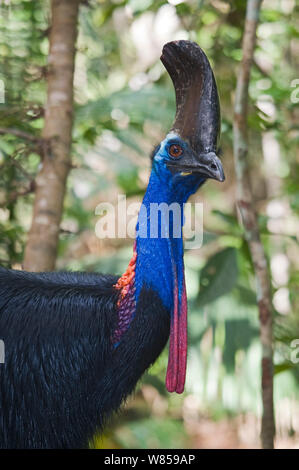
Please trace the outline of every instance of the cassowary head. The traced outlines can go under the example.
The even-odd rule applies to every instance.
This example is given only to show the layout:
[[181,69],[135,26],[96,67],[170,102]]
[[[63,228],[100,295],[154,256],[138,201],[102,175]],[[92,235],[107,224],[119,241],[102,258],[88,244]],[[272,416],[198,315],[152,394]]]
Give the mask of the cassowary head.
[[209,62],[205,54],[197,44],[190,41],[181,40],[168,43],[164,46],[161,59],[173,82],[176,95],[176,115],[172,128],[166,137],[156,149],[153,154],[153,167],[160,176],[169,181],[183,184],[187,187],[194,186],[195,191],[199,183],[208,178],[212,178],[221,182],[225,179],[221,162],[217,155],[219,148],[220,124],[220,108],[218,94],[215,79]]

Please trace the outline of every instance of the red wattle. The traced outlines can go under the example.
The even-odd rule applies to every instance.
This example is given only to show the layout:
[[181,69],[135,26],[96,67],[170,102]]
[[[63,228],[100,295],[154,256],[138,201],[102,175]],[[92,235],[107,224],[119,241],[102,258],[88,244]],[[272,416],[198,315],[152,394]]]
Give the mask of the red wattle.
[[187,349],[187,303],[185,283],[184,281],[180,309],[179,313],[179,304],[177,283],[175,283],[174,292],[174,307],[173,314],[171,317],[168,364],[166,378],[166,387],[169,392],[183,393],[184,388],[186,373]]
[[177,283],[175,283],[174,292],[174,309],[173,314],[171,317],[170,333],[169,346],[169,351],[168,364],[166,378],[166,387],[169,392],[175,392],[177,384],[178,360],[178,299],[178,292]]
[[181,394],[184,390],[185,380],[186,376],[187,356],[187,302],[185,282],[184,282],[182,295],[180,312],[179,317],[179,358],[177,383],[176,392]]

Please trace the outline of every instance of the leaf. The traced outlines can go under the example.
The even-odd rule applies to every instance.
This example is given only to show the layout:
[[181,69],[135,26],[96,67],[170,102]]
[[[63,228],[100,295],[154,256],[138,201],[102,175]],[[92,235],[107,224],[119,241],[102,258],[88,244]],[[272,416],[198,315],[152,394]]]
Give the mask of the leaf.
[[237,256],[236,249],[229,247],[217,253],[209,259],[207,263],[201,271],[200,276],[200,291],[197,299],[199,306],[202,306],[209,303],[231,291],[237,280],[239,273],[237,263]]
[[212,210],[212,213],[222,218],[225,222],[233,227],[237,227],[239,226],[237,218],[233,215],[228,213],[225,213],[219,210]]
[[82,137],[86,140],[91,144],[94,144],[98,135],[95,128],[94,127],[90,127],[86,129],[83,134]]
[[223,211],[217,210],[213,210],[212,213],[222,219],[228,227],[231,234],[237,235],[240,238],[243,234],[243,229],[240,225],[236,216],[232,214],[221,212]]
[[294,367],[294,364],[293,364],[289,362],[285,363],[274,365],[274,375],[276,375],[291,369]]
[[235,320],[227,320],[225,323],[225,339],[223,349],[223,363],[227,371],[234,372],[236,364],[236,357],[237,351],[243,350],[248,350],[252,342],[252,340],[258,336],[258,331],[251,326],[248,319],[237,319]]
[[218,238],[218,235],[212,232],[203,231],[203,245],[213,242]]
[[256,294],[254,291],[248,288],[241,285],[237,285],[234,291],[240,304],[249,305],[257,305]]
[[146,10],[152,5],[153,1],[151,0],[129,0],[128,4],[131,8],[133,15],[135,15],[142,12]]
[[122,191],[124,191],[127,197],[130,197],[136,195],[142,195],[145,191],[139,186],[138,181],[138,173],[136,168],[134,168],[130,171],[124,172],[123,171],[117,174],[117,182]]

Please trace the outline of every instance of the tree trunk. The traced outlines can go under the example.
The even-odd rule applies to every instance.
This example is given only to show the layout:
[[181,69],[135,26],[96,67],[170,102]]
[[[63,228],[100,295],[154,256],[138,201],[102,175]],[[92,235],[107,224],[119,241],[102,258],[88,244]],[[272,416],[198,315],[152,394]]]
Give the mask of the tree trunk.
[[275,431],[273,400],[273,347],[271,283],[267,262],[263,246],[261,242],[257,216],[255,209],[249,175],[248,148],[247,125],[248,89],[256,39],[256,31],[260,8],[262,0],[248,0],[243,41],[243,56],[237,82],[234,112],[234,151],[237,185],[237,201],[245,231],[245,235],[248,243],[254,268],[257,286],[257,299],[259,311],[260,329],[260,335],[262,347],[262,393],[263,409],[261,439],[263,448],[273,448]]
[[52,22],[50,33],[50,43],[48,61],[48,90],[43,133],[43,155],[41,168],[36,179],[36,189],[32,223],[25,251],[24,268],[29,271],[46,271],[53,270],[55,266],[59,236],[59,229],[62,215],[67,176],[71,166],[71,158],[70,154],[72,138],[73,106],[73,82],[78,13],[80,0],[51,0]]

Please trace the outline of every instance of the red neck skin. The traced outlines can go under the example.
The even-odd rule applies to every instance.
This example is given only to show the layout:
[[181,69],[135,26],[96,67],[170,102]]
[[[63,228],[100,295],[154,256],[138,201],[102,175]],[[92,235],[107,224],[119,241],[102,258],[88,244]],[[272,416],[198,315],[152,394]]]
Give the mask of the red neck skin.
[[119,344],[122,336],[126,331],[129,327],[132,320],[134,316],[136,308],[135,291],[135,275],[137,254],[136,249],[136,241],[133,248],[133,255],[125,272],[118,280],[114,287],[120,291],[120,295],[117,303],[118,311],[118,323],[116,329],[113,334],[112,338],[112,342],[115,347]]
[[181,300],[180,302],[177,282],[177,278],[175,276],[174,289],[174,300],[173,313],[171,316],[170,334],[169,345],[169,354],[166,378],[166,387],[169,392],[174,392],[181,394],[184,390],[186,374],[187,358],[187,302],[185,282],[185,278],[183,275],[183,282]]

